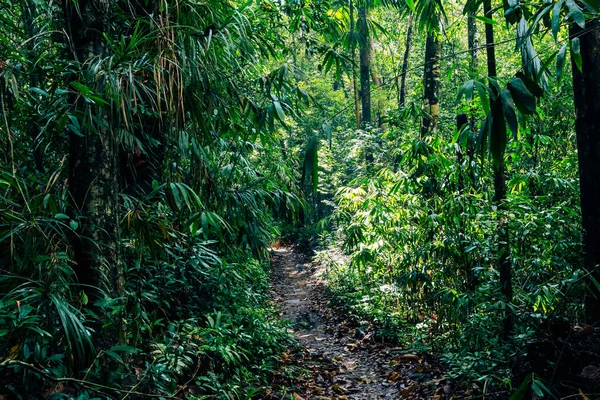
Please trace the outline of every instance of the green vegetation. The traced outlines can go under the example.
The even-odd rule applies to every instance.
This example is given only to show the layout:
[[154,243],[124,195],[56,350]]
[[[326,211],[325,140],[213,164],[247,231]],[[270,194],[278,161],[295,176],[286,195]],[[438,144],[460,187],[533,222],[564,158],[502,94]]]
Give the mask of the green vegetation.
[[[0,9],[0,398],[266,398],[282,352],[294,343],[270,296],[269,248],[278,237],[303,238],[320,248],[316,257],[328,266],[328,292],[355,320],[375,322],[380,337],[410,350],[440,354],[448,378],[457,385],[480,382],[500,397],[525,398],[576,395],[594,389],[596,376],[580,371],[585,366],[600,367],[600,344],[595,326],[600,324],[600,127],[600,4],[595,0],[498,1],[384,0],[265,0],[261,1],[177,0],[3,0]],[[336,247],[345,251],[345,257],[330,257]]]

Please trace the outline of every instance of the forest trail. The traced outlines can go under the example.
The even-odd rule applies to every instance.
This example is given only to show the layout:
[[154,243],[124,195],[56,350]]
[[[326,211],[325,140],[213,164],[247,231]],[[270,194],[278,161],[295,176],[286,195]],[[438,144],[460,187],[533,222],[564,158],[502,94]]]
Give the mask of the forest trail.
[[311,376],[305,386],[305,392],[299,395],[303,399],[335,399],[362,400],[411,398],[415,399],[428,398],[446,398],[441,393],[449,387],[440,388],[437,392],[434,383],[440,383],[432,373],[433,369],[423,356],[412,354],[405,354],[400,348],[391,348],[374,342],[374,330],[352,329],[339,313],[328,307],[323,291],[325,282],[322,277],[323,267],[311,262],[309,258],[289,247],[281,247],[272,251],[274,289],[278,296],[281,312],[281,318],[293,322],[295,339],[306,349],[305,357],[301,362],[302,366],[310,371]]

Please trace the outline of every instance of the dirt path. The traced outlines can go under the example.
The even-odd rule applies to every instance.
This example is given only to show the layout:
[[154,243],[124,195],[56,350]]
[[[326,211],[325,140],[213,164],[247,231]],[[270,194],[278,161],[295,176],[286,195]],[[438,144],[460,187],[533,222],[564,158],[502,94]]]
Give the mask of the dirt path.
[[419,378],[426,375],[427,362],[419,356],[411,354],[404,354],[401,350],[379,345],[373,342],[373,332],[349,328],[345,321],[335,318],[334,311],[325,306],[320,268],[304,256],[289,248],[273,249],[274,288],[278,295],[283,318],[292,321],[295,327],[294,333],[299,343],[305,347],[308,353],[307,359],[301,362],[312,372],[305,393],[301,393],[302,399],[347,399],[352,400],[414,398],[430,398],[434,391],[429,388],[427,397],[420,397],[416,392],[422,392],[423,385],[419,383]]

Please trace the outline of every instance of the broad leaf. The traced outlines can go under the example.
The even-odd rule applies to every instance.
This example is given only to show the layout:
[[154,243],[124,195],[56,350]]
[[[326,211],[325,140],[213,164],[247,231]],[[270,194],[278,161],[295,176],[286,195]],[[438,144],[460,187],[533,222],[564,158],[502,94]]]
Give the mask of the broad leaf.
[[533,114],[536,110],[536,99],[523,82],[520,78],[514,77],[510,79],[507,87],[510,92],[515,103],[520,112],[524,114]]

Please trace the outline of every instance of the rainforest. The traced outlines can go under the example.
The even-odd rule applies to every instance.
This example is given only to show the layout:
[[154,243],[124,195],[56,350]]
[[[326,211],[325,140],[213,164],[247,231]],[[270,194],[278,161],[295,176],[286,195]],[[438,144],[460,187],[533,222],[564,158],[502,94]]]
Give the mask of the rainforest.
[[600,1],[585,0],[0,0],[0,400],[221,399],[225,400],[512,399],[600,399]]

